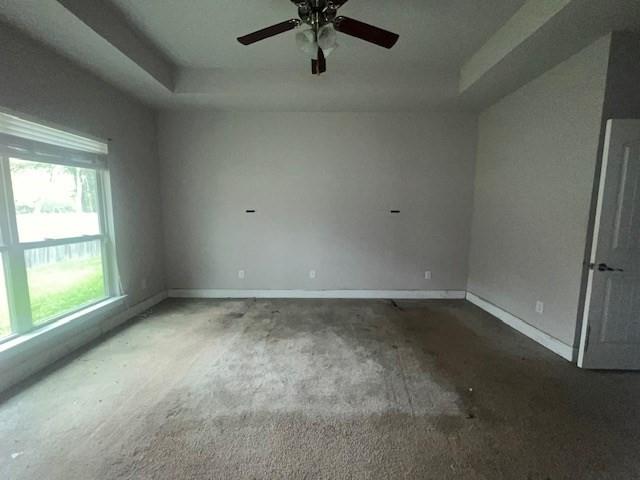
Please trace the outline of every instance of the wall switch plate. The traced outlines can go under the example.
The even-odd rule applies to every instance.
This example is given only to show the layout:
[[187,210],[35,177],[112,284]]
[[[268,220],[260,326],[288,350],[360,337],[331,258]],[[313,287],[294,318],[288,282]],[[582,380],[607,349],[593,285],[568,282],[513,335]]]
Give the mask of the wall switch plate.
[[536,303],[535,310],[537,313],[542,315],[544,312],[544,303],[540,301],[537,301]]
[[314,270],[310,270],[309,273],[309,278],[311,279],[315,279],[316,277],[316,271]]
[[431,271],[425,271],[424,276],[425,279],[427,280],[431,280],[432,276],[432,275]]
[[239,270],[238,273],[238,278],[240,279],[244,279],[245,277],[245,271],[243,270]]
[[148,283],[147,281],[147,277],[144,277],[142,280],[141,284],[142,290],[146,290],[147,288]]

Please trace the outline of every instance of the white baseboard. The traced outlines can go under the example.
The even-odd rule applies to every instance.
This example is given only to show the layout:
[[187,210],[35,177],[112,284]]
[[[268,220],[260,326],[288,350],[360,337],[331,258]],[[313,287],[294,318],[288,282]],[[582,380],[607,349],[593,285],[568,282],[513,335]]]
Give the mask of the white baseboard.
[[466,292],[454,290],[436,290],[432,291],[410,290],[318,290],[314,291],[308,290],[242,290],[220,289],[169,289],[169,297],[182,298],[217,298],[221,299],[238,298],[248,298],[317,299],[442,299],[464,299]]
[[167,297],[167,292],[163,291],[135,305],[123,309],[124,301],[116,298],[118,305],[114,308],[93,311],[79,318],[61,322],[60,325],[52,324],[3,344],[0,353],[0,392],[4,391],[102,335],[152,307]]
[[574,362],[577,357],[577,348],[571,346],[540,330],[508,312],[493,304],[477,296],[470,292],[467,292],[466,299],[483,310],[489,313],[516,330],[547,348],[570,362]]
[[116,327],[145,311],[168,297],[187,298],[269,298],[350,299],[466,299],[510,326],[569,361],[576,361],[577,349],[543,332],[495,305],[469,292],[454,290],[421,291],[417,290],[322,290],[316,291],[294,290],[173,289],[166,292],[161,292],[137,304],[116,313],[110,312],[94,315],[83,321],[68,323],[65,328],[55,329],[39,334],[34,332],[32,341],[28,337],[20,348],[6,349],[1,353],[0,382],[0,392],[14,385]]
[[124,311],[114,316],[107,318],[101,325],[102,329],[101,333],[105,333],[110,330],[120,325],[134,317],[142,313],[168,298],[168,291],[162,291],[157,294],[152,296],[141,302],[128,308]]

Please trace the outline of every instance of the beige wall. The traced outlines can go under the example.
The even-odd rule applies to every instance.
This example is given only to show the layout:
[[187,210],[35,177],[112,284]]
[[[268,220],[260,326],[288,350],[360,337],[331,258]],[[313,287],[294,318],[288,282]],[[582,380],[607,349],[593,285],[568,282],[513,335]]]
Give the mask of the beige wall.
[[[478,126],[472,114],[268,113],[163,112],[160,116],[160,150],[163,187],[161,196],[155,112],[6,25],[0,24],[0,105],[103,138],[112,138],[110,159],[119,256],[123,285],[133,304],[166,288],[299,289],[469,290],[571,346],[574,342],[580,281],[602,116],[625,109],[614,80],[624,83],[626,76],[618,73],[605,90],[611,36],[602,39],[483,112]],[[636,65],[622,47],[616,64]],[[546,303],[543,316],[534,312],[537,299]],[[424,270],[432,270],[433,280],[424,280]],[[308,279],[309,269],[317,270],[317,279]],[[246,270],[246,280],[238,279],[237,270]],[[258,210],[254,216],[243,213],[249,207]],[[393,217],[388,210],[398,208],[402,214]],[[638,38],[624,37],[628,46]],[[162,232],[162,198],[165,227]]]
[[109,158],[117,245],[121,277],[125,293],[129,294],[128,303],[134,304],[165,289],[163,260],[159,181],[157,154],[155,113],[101,80],[10,27],[0,23],[0,106],[20,112],[82,132],[102,138],[111,138]]
[[[169,288],[246,289],[465,290],[466,284],[477,124],[474,115],[453,114],[291,113],[219,113],[197,112],[165,112],[160,119],[160,147],[162,167],[168,279]],[[431,282],[424,279],[426,269],[434,272]],[[309,280],[310,269],[317,269],[317,279]],[[245,281],[238,278],[239,269],[247,270]],[[390,215],[390,209],[401,209],[400,215]],[[244,213],[246,209],[257,209],[254,215]]]
[[[598,151],[611,37],[607,35],[587,48],[486,110],[480,117],[468,290],[565,343],[573,347],[577,320],[581,278],[595,169]],[[545,303],[544,315],[534,312],[537,300]]]

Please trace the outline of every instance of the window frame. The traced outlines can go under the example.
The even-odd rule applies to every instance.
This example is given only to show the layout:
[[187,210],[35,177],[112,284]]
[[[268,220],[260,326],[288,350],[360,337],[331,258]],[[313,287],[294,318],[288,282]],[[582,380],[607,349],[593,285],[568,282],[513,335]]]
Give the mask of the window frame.
[[[106,154],[97,154],[39,142],[0,133],[0,254],[3,258],[4,271],[7,294],[11,331],[9,335],[0,338],[0,344],[46,326],[122,294],[117,268],[109,172]],[[21,242],[19,238],[10,166],[10,158],[49,164],[53,164],[95,170],[98,194],[98,206],[99,234],[87,235],[25,242]],[[104,290],[104,296],[52,317],[34,326],[32,315],[25,254],[29,250],[91,241],[100,241]]]

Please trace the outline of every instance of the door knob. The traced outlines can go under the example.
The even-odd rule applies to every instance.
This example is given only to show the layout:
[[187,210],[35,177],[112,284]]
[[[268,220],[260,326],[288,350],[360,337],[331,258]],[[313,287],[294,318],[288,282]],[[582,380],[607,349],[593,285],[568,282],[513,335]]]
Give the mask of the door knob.
[[606,271],[611,272],[624,272],[624,270],[623,269],[613,268],[604,263],[600,263],[597,268],[598,268],[598,270],[602,272]]

